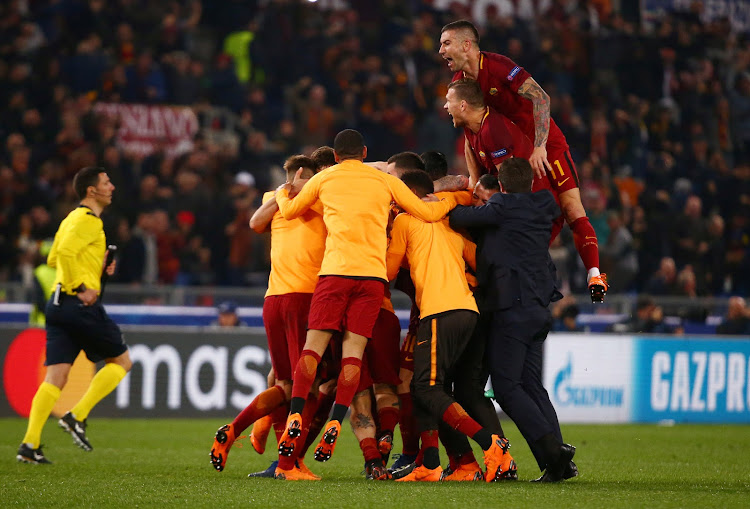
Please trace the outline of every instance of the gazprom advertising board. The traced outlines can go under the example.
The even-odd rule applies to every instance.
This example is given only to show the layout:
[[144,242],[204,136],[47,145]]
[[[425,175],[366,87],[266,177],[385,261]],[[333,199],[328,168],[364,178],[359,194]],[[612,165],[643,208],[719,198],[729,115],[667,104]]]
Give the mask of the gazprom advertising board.
[[750,339],[680,339],[642,338],[637,341],[635,350],[636,370],[639,375],[635,380],[634,393],[636,403],[633,408],[633,420],[647,422],[667,420],[678,422],[740,422],[745,423],[750,422]]
[[547,339],[545,344],[543,381],[561,422],[599,422],[604,423],[627,422],[631,421],[633,391],[631,381],[633,377],[633,340],[629,337],[625,338],[611,335],[557,334]]
[[647,337],[609,335],[557,334],[549,337],[545,344],[544,367],[544,384],[556,409],[560,422],[661,422],[750,423],[750,338]]

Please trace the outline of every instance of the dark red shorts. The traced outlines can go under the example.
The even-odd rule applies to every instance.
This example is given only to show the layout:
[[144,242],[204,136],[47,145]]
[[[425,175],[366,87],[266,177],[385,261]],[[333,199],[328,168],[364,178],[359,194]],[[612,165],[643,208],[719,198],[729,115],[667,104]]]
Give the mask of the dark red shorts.
[[[552,147],[548,144],[548,160],[551,166],[547,176],[554,195],[559,206],[560,204],[559,195],[569,190],[579,188],[579,176],[571,155],[567,147]],[[561,211],[561,215],[554,221],[552,230],[550,243],[555,240],[564,225],[565,219]]]
[[416,337],[416,333],[412,333],[410,328],[401,346],[400,353],[400,368],[414,372],[414,356],[413,356]]
[[337,276],[324,276],[319,279],[313,294],[307,328],[317,330],[325,330],[348,331],[368,338],[372,338],[373,329],[379,313],[385,292],[385,283],[377,280],[370,280],[354,279]]
[[291,380],[295,368],[306,341],[307,321],[311,304],[312,294],[308,293],[291,293],[287,294],[270,296],[265,298],[263,308],[263,321],[266,330],[271,360],[277,380]]
[[397,385],[401,382],[399,377],[400,357],[399,346],[401,329],[398,317],[392,312],[381,308],[373,330],[373,337],[368,343],[365,354],[370,373],[374,383]]

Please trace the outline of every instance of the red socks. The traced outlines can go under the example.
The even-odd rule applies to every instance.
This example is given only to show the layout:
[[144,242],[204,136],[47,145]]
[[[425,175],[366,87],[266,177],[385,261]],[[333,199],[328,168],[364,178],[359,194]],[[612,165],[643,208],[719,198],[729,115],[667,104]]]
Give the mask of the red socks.
[[245,430],[257,420],[272,412],[281,405],[286,402],[286,397],[282,388],[278,386],[274,386],[259,394],[249,405],[236,416],[232,423],[236,436]]
[[390,406],[378,409],[378,421],[381,434],[387,432],[393,433],[396,425],[399,421],[400,413],[398,408]]
[[570,223],[570,227],[573,233],[575,246],[582,260],[587,271],[593,268],[599,268],[599,260],[598,241],[595,231],[590,222],[588,217],[583,216]]
[[340,372],[337,383],[337,390],[335,403],[342,406],[349,407],[358,388],[360,379],[362,360],[354,357],[347,357],[342,359]]
[[472,437],[483,428],[480,425],[466,413],[464,409],[457,403],[452,403],[444,413],[442,418],[448,425],[469,437]]
[[293,381],[292,398],[299,398],[306,399],[311,389],[317,374],[317,371],[321,358],[317,353],[311,350],[303,350],[300,355],[293,377]]
[[366,462],[372,460],[381,459],[381,455],[377,447],[377,443],[375,439],[369,437],[360,441],[359,445],[362,451]]
[[416,420],[414,416],[414,407],[411,393],[398,394],[400,401],[400,408],[399,423],[403,446],[402,454],[407,455],[416,455],[419,450],[419,436],[416,431],[417,427]]

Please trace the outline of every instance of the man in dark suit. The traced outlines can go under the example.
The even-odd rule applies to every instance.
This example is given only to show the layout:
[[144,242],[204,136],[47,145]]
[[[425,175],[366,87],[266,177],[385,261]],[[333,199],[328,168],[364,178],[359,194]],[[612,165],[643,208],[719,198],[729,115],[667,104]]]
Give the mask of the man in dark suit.
[[451,228],[467,228],[477,236],[477,277],[481,291],[477,296],[481,313],[490,314],[488,350],[493,388],[497,401],[523,434],[544,473],[538,481],[555,482],[576,475],[571,461],[576,448],[563,442],[556,413],[541,380],[543,343],[553,323],[548,305],[562,297],[556,286],[556,270],[549,256],[548,249],[553,221],[559,214],[553,195],[547,190],[532,193],[533,171],[528,161],[520,158],[511,158],[502,163],[498,176],[503,192],[494,194],[482,207],[457,207],[450,215]]

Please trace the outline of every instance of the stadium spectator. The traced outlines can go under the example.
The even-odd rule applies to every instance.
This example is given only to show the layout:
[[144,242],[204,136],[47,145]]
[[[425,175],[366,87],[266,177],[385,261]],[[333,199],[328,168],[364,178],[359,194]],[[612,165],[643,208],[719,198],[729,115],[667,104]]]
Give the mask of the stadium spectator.
[[682,333],[682,326],[674,327],[664,322],[664,313],[662,307],[657,305],[652,297],[648,295],[643,294],[638,297],[636,307],[636,313],[626,322],[615,324],[608,329],[613,332],[624,333],[640,333],[663,334],[678,334]]
[[[162,158],[165,173],[148,154],[123,152],[117,121],[101,121],[97,112],[101,104],[118,101],[186,105],[197,113],[201,133],[185,151],[211,154],[201,185],[214,204],[223,197],[223,188],[239,166],[251,170],[260,192],[272,188],[271,169],[291,153],[303,152],[306,136],[320,137],[343,122],[371,138],[370,159],[385,160],[395,152],[439,149],[457,172],[463,172],[463,141],[450,125],[442,107],[447,77],[437,50],[442,25],[472,13],[452,2],[375,3],[366,7],[346,1],[332,2],[234,2],[218,7],[197,1],[171,2],[54,2],[54,17],[49,2],[5,2],[0,7],[4,65],[0,70],[0,98],[4,102],[0,145],[0,280],[19,280],[18,218],[38,204],[48,211],[52,228],[76,205],[68,180],[79,167],[102,158],[122,191],[129,180],[135,189],[149,176],[157,176],[157,190],[144,207],[168,209],[170,224],[179,210],[168,208],[182,164]],[[747,245],[750,186],[750,124],[745,113],[750,107],[750,63],[747,38],[728,36],[728,23],[706,23],[678,11],[660,14],[651,25],[639,23],[639,2],[615,2],[607,9],[562,8],[554,2],[543,2],[531,10],[505,4],[505,9],[476,19],[485,50],[506,54],[531,73],[550,97],[551,113],[567,137],[573,159],[578,162],[582,199],[593,188],[604,194],[600,213],[585,204],[602,246],[606,244],[606,213],[619,209],[625,226],[633,235],[640,266],[634,286],[641,291],[663,256],[675,256],[678,266],[693,264],[700,293],[750,295],[750,250]],[[701,217],[721,217],[725,224],[722,233],[708,233],[708,250],[672,246],[675,219],[684,204],[671,194],[678,176],[685,179],[680,185],[702,201]],[[215,281],[226,280],[227,239],[222,233],[234,216],[212,211],[196,221],[217,234],[204,240],[217,252],[210,263]],[[142,204],[123,191],[105,214],[105,228],[116,228],[121,216],[134,226]],[[311,104],[302,88],[292,103],[284,100],[299,83],[318,84],[315,97],[325,115],[305,125],[294,102]],[[226,149],[208,134],[220,127],[238,138],[238,154]],[[224,76],[228,67],[215,68],[220,55],[228,54],[236,82],[212,80]],[[215,125],[214,108],[224,101],[239,109]],[[681,241],[694,237],[679,224]],[[564,247],[572,248],[574,239],[563,233]],[[282,121],[296,124],[293,135]],[[700,230],[711,230],[712,218]]]
[[675,263],[673,259],[669,257],[664,257],[661,261],[659,269],[651,277],[643,289],[647,294],[656,296],[671,295],[675,295],[676,283],[676,277],[677,273]]
[[233,301],[222,301],[217,307],[217,319],[211,324],[220,327],[245,327],[248,325],[239,318],[237,311],[238,305]]
[[716,329],[717,334],[738,335],[746,335],[750,334],[750,310],[746,306],[746,302],[744,298],[737,296],[732,296],[729,300],[728,310],[721,324]]

